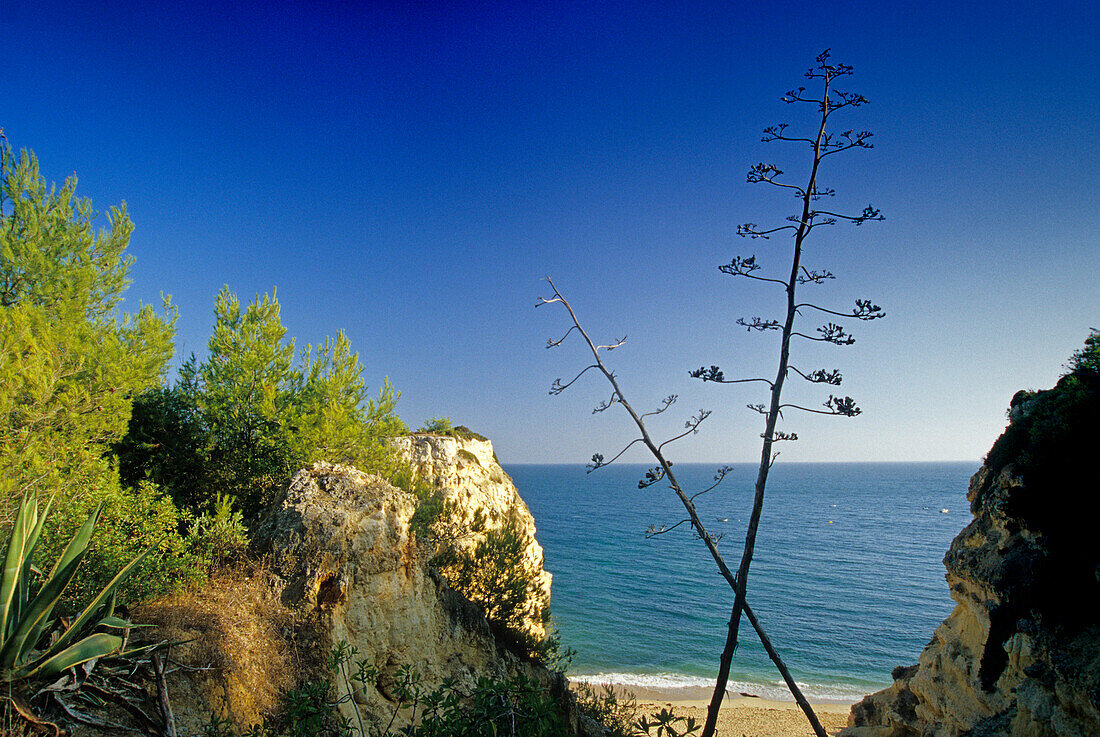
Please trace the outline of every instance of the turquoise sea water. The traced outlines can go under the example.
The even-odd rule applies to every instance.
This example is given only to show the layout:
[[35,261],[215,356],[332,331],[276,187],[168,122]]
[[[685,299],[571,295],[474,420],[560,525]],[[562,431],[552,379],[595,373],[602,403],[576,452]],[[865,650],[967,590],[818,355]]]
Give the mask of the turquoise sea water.
[[[965,493],[976,463],[776,464],[772,471],[749,582],[749,599],[768,634],[809,697],[851,701],[889,684],[892,667],[911,664],[952,607],[941,561],[952,538],[971,520]],[[733,596],[704,547],[686,526],[647,541],[643,533],[649,525],[673,524],[685,516],[678,500],[665,485],[637,489],[646,465],[615,465],[587,474],[582,466],[512,465],[506,467],[534,515],[548,570],[553,574],[552,603],[555,624],[565,644],[578,651],[569,675],[587,680],[665,689],[712,685]],[[727,533],[721,547],[731,568],[736,569],[751,504],[755,465],[740,464],[718,488],[697,500],[700,514],[713,533]],[[729,689],[772,698],[791,698],[748,623],[743,621]],[[677,464],[678,477],[687,490],[709,487],[715,465]]]

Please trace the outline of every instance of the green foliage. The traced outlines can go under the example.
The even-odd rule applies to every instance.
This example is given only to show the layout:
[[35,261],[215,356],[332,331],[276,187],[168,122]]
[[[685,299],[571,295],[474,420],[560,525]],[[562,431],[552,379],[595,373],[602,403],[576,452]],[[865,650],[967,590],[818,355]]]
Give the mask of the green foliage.
[[150,482],[169,495],[178,506],[189,509],[199,507],[199,490],[205,488],[206,460],[206,435],[194,394],[186,385],[178,384],[172,387],[155,387],[135,397],[127,433],[114,447],[118,460],[120,479],[124,486],[135,487],[144,482]]
[[[502,681],[481,677],[472,689],[461,688],[455,679],[446,679],[436,688],[428,688],[419,674],[407,664],[387,674],[357,658],[358,650],[341,642],[330,653],[329,668],[339,686],[340,696],[325,682],[312,681],[285,694],[280,712],[245,731],[244,737],[456,737],[562,737],[570,733],[552,697],[536,683],[520,675]],[[699,731],[701,726],[691,717],[680,717],[669,707],[644,715],[632,696],[618,694],[609,686],[599,693],[582,684],[578,692],[578,704],[586,714],[602,724],[608,737],[686,737]],[[360,694],[386,680],[387,698],[393,706],[387,721],[385,713],[368,720],[360,710]],[[202,737],[237,737],[230,722],[213,716]],[[394,724],[399,714],[408,717],[410,725],[394,730]],[[355,718],[344,716],[337,709],[347,704]]]
[[395,413],[398,394],[386,379],[376,397],[371,397],[361,377],[362,369],[357,354],[351,351],[349,340],[341,330],[335,339],[327,339],[319,348],[307,347],[301,358],[301,388],[295,404],[295,434],[298,455],[306,458],[354,465],[364,470],[390,475],[399,469],[394,454],[380,439],[408,432]]
[[[1100,487],[1100,467],[1095,460],[1100,441],[1100,373],[1091,368],[1098,351],[1095,331],[1086,341],[1085,348],[1074,355],[1072,372],[1062,377],[1051,390],[1016,394],[1010,414],[1011,422],[985,459],[989,474],[975,495],[971,506],[975,511],[993,501],[999,514],[1033,532],[1042,542],[1042,555],[1032,559],[1016,554],[1010,560],[1019,568],[1003,586],[1012,592],[1005,600],[1026,601],[1049,621],[1076,627],[1091,623],[1091,608],[1081,607],[1080,602],[1100,595],[1100,585],[1095,572],[1100,569],[1100,550],[1095,543],[1095,519],[1081,512],[1082,500],[1090,491]],[[998,476],[1006,466],[1023,484],[997,485]]]
[[419,433],[427,433],[443,435],[448,435],[453,433],[455,429],[450,418],[444,417],[435,417],[427,420],[423,426],[416,431]]
[[192,549],[202,562],[204,569],[217,569],[242,559],[246,554],[249,542],[247,529],[244,524],[242,513],[233,509],[234,499],[227,495],[218,495],[212,513],[202,515],[195,520],[188,538]]
[[284,342],[285,330],[280,319],[280,308],[274,294],[262,296],[243,310],[236,296],[224,287],[214,303],[215,325],[208,345],[209,357],[201,363],[189,362],[181,372],[182,385],[191,390],[205,429],[206,474],[196,504],[213,501],[217,493],[227,493],[238,498],[250,513],[264,503],[280,482],[293,471],[293,402],[301,382],[293,370],[294,341]]
[[508,520],[502,527],[489,530],[473,549],[456,545],[446,545],[431,562],[456,590],[482,609],[490,623],[502,634],[513,640],[529,652],[537,651],[538,644],[527,631],[527,621],[544,622],[550,617],[548,597],[538,582],[539,568],[525,556],[531,537],[512,520]]
[[1082,463],[1094,450],[1100,437],[1100,424],[1095,419],[1100,416],[1100,372],[1095,367],[1100,364],[1100,333],[1093,331],[1086,339],[1084,348],[1074,353],[1070,362],[1071,371],[1061,378],[1054,388],[1046,391],[1032,392],[1020,391],[1013,397],[1009,426],[987,455],[986,464],[992,469],[994,478],[1007,463],[1012,462],[1017,472],[1032,484],[1045,485],[1052,478],[1061,476],[1067,463],[1079,459]]
[[128,563],[99,590],[76,617],[57,626],[51,617],[66,587],[72,580],[88,552],[90,539],[99,516],[98,508],[82,524],[63,551],[51,571],[40,578],[38,591],[32,595],[33,557],[53,500],[40,510],[36,494],[28,494],[22,500],[16,513],[5,550],[3,571],[0,577],[0,681],[10,683],[55,677],[68,668],[115,652],[123,646],[123,637],[113,633],[128,628],[130,624],[114,616],[115,591],[141,561],[144,553]]
[[637,723],[637,727],[645,734],[654,737],[685,737],[699,731],[703,725],[697,724],[694,717],[684,717],[676,715],[672,708],[662,708],[647,717],[643,716]]
[[[173,349],[175,310],[166,299],[163,316],[146,305],[133,315],[120,315],[117,310],[128,281],[132,259],[124,255],[133,227],[123,206],[110,209],[105,226],[96,231],[96,215],[89,201],[75,197],[76,178],[68,179],[60,190],[45,186],[34,155],[24,151],[17,159],[6,146],[1,152],[3,175],[0,185],[0,523],[9,521],[19,498],[36,494],[56,497],[55,514],[42,530],[40,555],[59,555],[90,513],[102,507],[103,530],[79,576],[66,589],[64,605],[75,605],[92,598],[115,570],[147,548],[166,541],[181,547],[179,511],[148,488],[122,491],[108,451],[123,436],[130,418],[133,397],[159,384]],[[129,579],[119,592],[122,597],[152,591],[186,567],[186,559],[172,559],[171,546],[140,563],[140,575]]]
[[423,712],[420,723],[408,731],[409,737],[448,737],[462,735],[485,737],[548,737],[566,734],[564,724],[551,699],[535,684],[521,676],[503,681],[495,681],[481,677],[471,693],[464,693],[450,681],[421,700]]
[[204,580],[206,567],[204,559],[194,551],[193,541],[187,533],[192,523],[191,515],[177,507],[151,484],[146,483],[134,488],[124,488],[109,480],[88,490],[77,503],[58,506],[53,523],[44,531],[41,548],[47,558],[58,554],[91,509],[99,509],[100,526],[95,545],[88,551],[86,564],[67,590],[64,605],[68,609],[84,606],[110,579],[113,572],[138,555],[144,556],[135,571],[118,590],[120,598],[127,602],[143,601]]
[[172,352],[175,312],[166,301],[166,317],[145,305],[135,315],[119,316],[116,310],[127,283],[131,259],[123,255],[133,227],[123,206],[111,209],[105,227],[96,232],[91,202],[75,197],[76,179],[71,177],[60,190],[45,185],[33,154],[23,151],[17,161],[9,147],[0,148],[3,175],[0,179],[0,508],[8,515],[23,492],[60,493],[63,500],[78,494],[88,480],[110,478],[114,473],[103,457],[105,449],[125,432],[133,395],[158,384]]
[[1092,329],[1090,335],[1086,338],[1084,348],[1074,352],[1071,357],[1069,367],[1071,373],[1088,371],[1100,373],[1100,330]]
[[604,726],[606,737],[638,737],[641,733],[638,726],[641,710],[632,694],[626,693],[617,693],[611,685],[606,685],[598,691],[588,684],[580,683],[575,688],[578,704],[587,715]]
[[[388,690],[393,705],[389,721],[384,727],[364,720],[355,696],[378,683],[384,674],[356,658],[357,650],[341,642],[331,653],[329,665],[342,687],[343,695],[334,697],[328,684],[312,681],[284,695],[281,713],[253,727],[246,733],[248,737],[385,737],[401,735],[408,737],[556,737],[567,734],[564,723],[551,698],[536,684],[521,676],[502,681],[480,678],[471,690],[462,689],[453,679],[447,679],[436,689],[427,688],[419,674],[406,664],[386,678],[392,682]],[[204,737],[235,737],[228,722],[214,718],[203,732]],[[395,731],[393,725],[398,714],[409,714],[412,724]],[[356,716],[354,720],[335,711],[342,704],[348,704]]]
[[121,476],[131,484],[145,477],[159,483],[180,504],[194,510],[209,511],[220,493],[234,496],[247,517],[261,508],[292,473],[319,460],[346,464],[394,478],[406,467],[384,439],[407,431],[394,413],[398,394],[386,380],[376,396],[369,395],[361,376],[362,368],[344,332],[318,346],[306,346],[295,361],[295,342],[286,338],[275,293],[261,295],[244,309],[235,295],[225,287],[215,301],[215,323],[206,360],[190,359],[182,368],[175,387],[151,391],[138,398],[128,434],[118,446]]
[[410,523],[410,529],[416,533],[419,540],[431,550],[440,552],[433,557],[433,564],[437,566],[445,564],[455,552],[451,550],[455,542],[468,539],[485,531],[487,519],[483,509],[475,509],[469,514],[460,506],[432,489],[417,487],[416,493],[419,503]]
[[608,684],[598,691],[586,684],[579,684],[576,688],[578,704],[587,715],[602,724],[606,737],[685,737],[699,731],[702,726],[692,717],[677,716],[672,708],[662,708],[647,715],[643,714],[633,695],[629,693],[618,693]]
[[444,417],[438,417],[427,420],[423,426],[416,430],[417,433],[431,434],[458,438],[459,439],[473,439],[483,441],[488,439],[484,436],[475,432],[463,425],[454,426],[450,418]]

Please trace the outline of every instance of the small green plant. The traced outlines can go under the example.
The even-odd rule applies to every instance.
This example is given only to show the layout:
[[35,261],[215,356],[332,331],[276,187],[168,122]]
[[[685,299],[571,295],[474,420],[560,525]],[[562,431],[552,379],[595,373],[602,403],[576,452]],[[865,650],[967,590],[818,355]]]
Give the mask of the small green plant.
[[16,514],[4,556],[4,567],[0,583],[0,681],[12,684],[52,677],[73,666],[114,653],[123,647],[123,636],[109,632],[129,629],[132,625],[114,615],[115,592],[119,585],[150,551],[143,552],[122,569],[74,619],[67,623],[51,618],[57,603],[85,557],[101,509],[96,509],[77,532],[48,575],[43,576],[37,592],[31,596],[32,580],[35,574],[32,562],[36,546],[52,502],[51,498],[40,511],[36,494],[24,495]]
[[217,569],[240,559],[246,552],[249,542],[247,529],[244,524],[241,512],[233,510],[235,498],[227,494],[217,494],[212,514],[205,514],[196,519],[188,537],[193,549],[202,561],[207,569]]
[[638,737],[641,710],[632,694],[627,692],[619,693],[610,685],[605,685],[600,691],[585,683],[580,683],[575,690],[579,706],[589,716],[605,727],[607,737]]
[[429,418],[422,427],[416,431],[420,433],[427,433],[443,435],[449,435],[453,433],[455,429],[450,418],[444,417]]
[[701,727],[693,717],[679,717],[671,706],[644,715],[633,694],[626,692],[616,692],[611,685],[606,685],[598,691],[588,684],[580,684],[575,690],[579,706],[586,714],[604,727],[606,737],[685,737],[698,731]]
[[687,717],[677,716],[672,708],[663,708],[647,717],[643,717],[637,721],[637,727],[646,735],[653,737],[685,737],[698,731],[702,725],[698,725],[694,717]]

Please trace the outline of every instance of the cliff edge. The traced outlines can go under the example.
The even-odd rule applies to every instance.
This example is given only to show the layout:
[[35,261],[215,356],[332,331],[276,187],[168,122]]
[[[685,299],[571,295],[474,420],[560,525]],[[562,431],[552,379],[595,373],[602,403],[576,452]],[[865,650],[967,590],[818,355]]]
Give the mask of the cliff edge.
[[1018,393],[1012,400],[1009,425],[971,481],[967,495],[974,519],[953,541],[943,561],[955,609],[937,629],[915,665],[893,670],[894,684],[854,705],[843,737],[981,737],[1000,734],[1016,737],[1060,737],[1100,735],[1100,558],[1095,515],[1087,511],[1100,489],[1100,371],[1078,370],[1066,376],[1051,391]]
[[[484,530],[450,542],[455,546],[472,551],[485,537],[489,531],[501,529],[505,524],[511,523],[527,541],[523,555],[533,571],[537,571],[535,585],[542,592],[532,600],[549,603],[552,575],[543,569],[543,551],[535,537],[536,529],[534,519],[511,479],[499,464],[490,441],[472,433],[464,437],[417,433],[396,438],[391,441],[411,466],[416,477],[433,488],[441,501],[452,504],[455,515],[468,520],[477,512],[484,513]],[[545,624],[542,610],[529,612],[524,619],[522,628],[531,640],[538,643],[546,637]]]

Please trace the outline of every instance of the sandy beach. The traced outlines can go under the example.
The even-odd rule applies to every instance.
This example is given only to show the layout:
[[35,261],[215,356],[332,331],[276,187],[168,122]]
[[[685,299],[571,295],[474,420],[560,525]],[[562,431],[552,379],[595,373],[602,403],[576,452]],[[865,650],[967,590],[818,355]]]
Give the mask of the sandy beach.
[[[773,700],[742,694],[731,694],[724,699],[719,719],[717,734],[721,737],[814,737],[814,733],[803,713],[794,702]],[[677,716],[694,717],[699,724],[705,722],[710,695],[703,689],[694,688],[686,689],[653,690],[631,686],[617,685],[616,692],[633,694],[640,708],[647,714],[672,706]],[[826,732],[833,735],[846,726],[852,702],[816,701],[810,703]]]
[[[814,733],[802,711],[793,702],[775,701],[753,697],[734,696],[724,700],[719,719],[717,734],[723,737],[814,737]],[[835,734],[846,725],[851,704],[831,702],[811,704],[822,725],[829,734]],[[671,704],[677,715],[694,717],[700,724],[706,720],[708,700],[659,701],[639,700],[639,704],[651,705],[657,709],[666,708]]]

